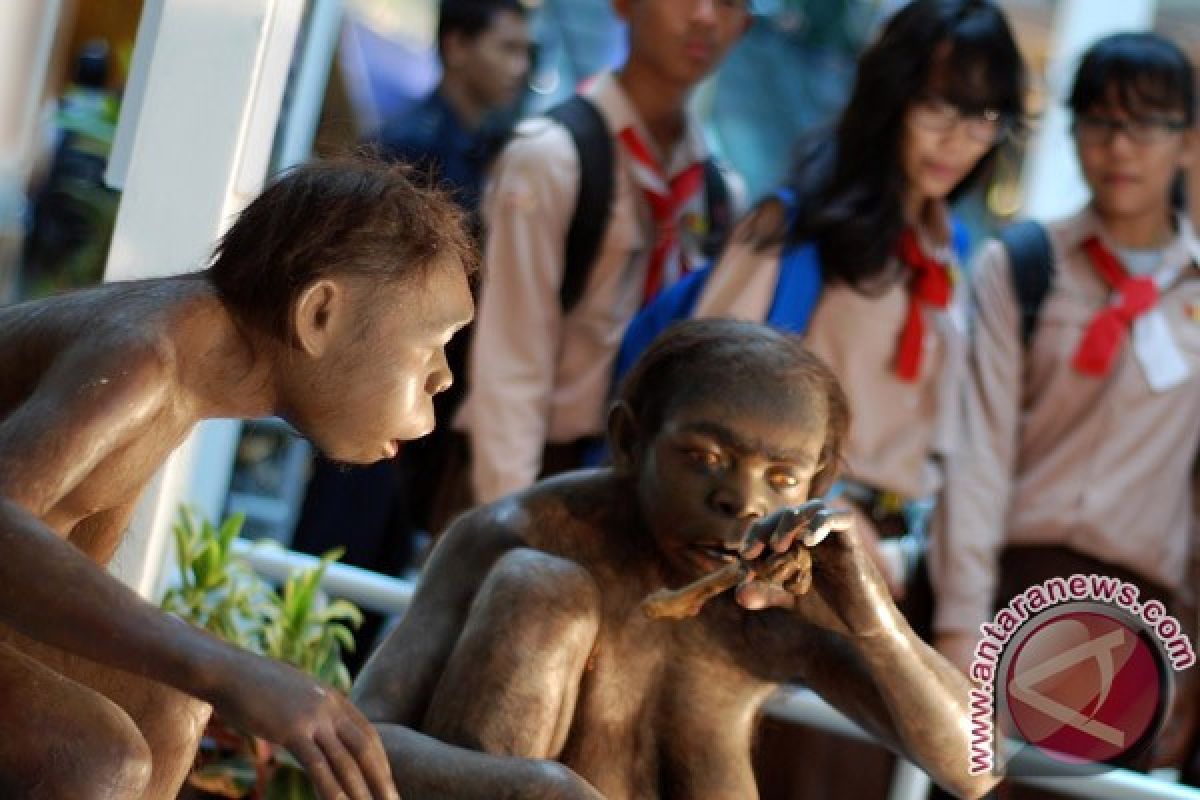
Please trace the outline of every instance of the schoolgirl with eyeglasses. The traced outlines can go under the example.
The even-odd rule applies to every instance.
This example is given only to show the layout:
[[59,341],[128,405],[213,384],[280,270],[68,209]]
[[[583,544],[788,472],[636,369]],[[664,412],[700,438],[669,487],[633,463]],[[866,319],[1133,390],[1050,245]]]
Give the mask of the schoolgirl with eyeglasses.
[[[942,516],[935,526],[929,557],[938,599],[935,622],[937,648],[964,669],[969,667],[981,624],[1013,596],[1049,578],[1080,573],[1118,577],[1139,587],[1139,602],[1162,600],[1194,642],[1197,628],[1195,594],[1200,585],[1200,551],[1193,484],[1200,437],[1200,242],[1179,202],[1178,186],[1196,157],[1194,67],[1177,45],[1154,33],[1122,33],[1099,40],[1082,57],[1069,98],[1075,149],[1091,199],[1077,214],[1041,226],[1046,248],[1042,264],[993,242],[983,248],[974,271],[975,304],[961,445],[951,457]],[[1195,669],[1179,673],[1174,707],[1152,751],[1121,753],[1141,766],[1179,764],[1195,744],[1198,701]],[[1043,296],[1032,307],[1019,288],[1030,274],[1044,283]]]

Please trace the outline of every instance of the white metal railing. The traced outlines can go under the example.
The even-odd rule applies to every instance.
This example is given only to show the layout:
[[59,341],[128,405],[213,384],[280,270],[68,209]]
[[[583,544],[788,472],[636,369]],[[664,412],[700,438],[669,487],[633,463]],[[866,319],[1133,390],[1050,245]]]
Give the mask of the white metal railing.
[[[400,613],[407,607],[415,591],[414,582],[384,575],[360,568],[334,562],[327,568],[322,585],[323,590],[330,595],[344,598],[365,609],[388,614]],[[254,543],[238,538],[234,544],[235,552],[247,559],[254,569],[264,577],[281,582],[294,571],[312,568],[320,563],[320,559],[314,556],[285,549],[273,542]]]
[[[1200,800],[1200,790],[1127,770],[1113,770],[1092,776],[1012,776],[1012,780],[1088,800]],[[401,613],[410,603],[415,590],[415,582],[386,576],[356,567],[333,563],[324,576],[323,589],[330,594],[345,598],[366,609],[386,613]],[[766,711],[776,717],[853,738],[870,741],[871,737],[856,724],[830,706],[812,691],[801,687],[785,686],[767,701]],[[234,547],[264,577],[281,581],[294,570],[311,568],[320,562],[316,557],[287,550],[275,545],[257,545],[238,539]],[[894,773],[887,800],[925,800],[932,785],[928,776],[915,765],[901,758]]]

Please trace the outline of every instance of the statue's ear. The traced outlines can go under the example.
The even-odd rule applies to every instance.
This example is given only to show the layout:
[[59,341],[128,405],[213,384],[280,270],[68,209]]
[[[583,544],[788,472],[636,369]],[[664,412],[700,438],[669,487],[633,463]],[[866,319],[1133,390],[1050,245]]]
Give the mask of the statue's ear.
[[636,470],[643,446],[640,428],[631,408],[625,402],[617,402],[610,410],[607,422],[607,435],[614,469],[618,473],[630,474]]
[[830,489],[834,483],[836,470],[832,469],[828,464],[822,463],[811,479],[809,490],[809,499],[817,499],[823,497]]
[[819,456],[819,465],[810,482],[809,497],[813,499],[822,497],[830,491],[837,479],[841,470],[839,443],[836,438],[837,434],[832,430],[826,430],[826,438]]
[[339,316],[344,306],[345,287],[331,279],[322,279],[314,282],[299,293],[294,302],[290,322],[292,329],[289,339],[297,344],[305,353],[314,358],[320,358],[328,348],[337,324],[341,321]]

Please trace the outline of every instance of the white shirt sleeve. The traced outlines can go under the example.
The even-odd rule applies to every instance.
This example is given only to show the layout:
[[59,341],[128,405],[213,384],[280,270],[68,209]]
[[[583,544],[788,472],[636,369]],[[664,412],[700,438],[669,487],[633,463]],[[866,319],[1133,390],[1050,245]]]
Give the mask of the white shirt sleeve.
[[976,307],[968,359],[968,377],[964,383],[962,441],[948,459],[943,497],[934,520],[929,553],[929,567],[937,601],[933,628],[939,632],[977,633],[980,625],[990,618],[997,584],[998,558],[1005,541],[1017,448],[1024,349],[1019,334],[1019,310],[1010,281],[1008,261],[1002,246],[994,241],[987,244],[977,260],[975,288]]
[[559,295],[564,270],[563,255],[567,230],[577,199],[579,180],[578,156],[567,131],[556,123],[539,118],[523,124],[497,160],[483,206],[486,227],[481,294],[468,370],[468,395],[461,424],[470,439],[473,488],[477,502],[488,502],[534,483],[540,470],[562,334],[562,317]]

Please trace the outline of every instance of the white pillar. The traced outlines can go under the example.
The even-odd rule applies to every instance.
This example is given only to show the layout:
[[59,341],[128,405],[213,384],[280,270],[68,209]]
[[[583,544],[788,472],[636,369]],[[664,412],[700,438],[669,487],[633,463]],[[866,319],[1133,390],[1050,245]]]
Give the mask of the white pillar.
[[4,0],[4,10],[0,17],[0,303],[8,301],[15,283],[22,215],[25,203],[25,190],[39,146],[41,112],[47,93],[47,76],[54,53],[57,28],[63,15],[63,0]]
[[[284,90],[305,5],[304,0],[147,0],[139,28],[132,67],[107,178],[123,191],[106,272],[106,280],[163,276],[203,268],[211,247],[233,217],[261,188],[266,174]],[[146,597],[156,595],[169,547],[169,528],[181,501],[203,500],[186,492],[202,469],[208,486],[224,485],[212,471],[229,468],[237,425],[223,422],[206,423],[171,457],[142,497],[129,534],[113,562],[113,572]],[[224,493],[209,492],[208,503],[219,503]],[[201,509],[214,518],[221,507]]]
[[312,0],[309,16],[298,53],[294,77],[285,103],[284,116],[280,124],[275,161],[279,168],[285,168],[307,160],[311,155],[325,97],[328,82],[341,36],[344,11],[344,0]]
[[62,0],[5,0],[3,13],[0,17],[0,172],[27,175],[42,104],[46,94],[47,73],[53,55],[56,31],[62,11]]
[[1150,29],[1154,19],[1156,0],[1059,0],[1056,10],[1051,53],[1046,72],[1047,106],[1040,128],[1034,139],[1026,163],[1023,215],[1045,220],[1057,218],[1073,212],[1086,201],[1088,194],[1079,169],[1069,131],[1070,116],[1064,104],[1069,96],[1072,79],[1082,53],[1096,40],[1110,33]]

